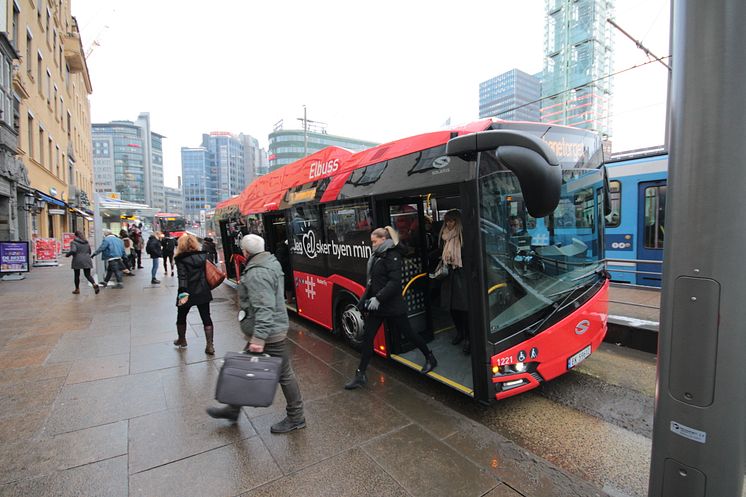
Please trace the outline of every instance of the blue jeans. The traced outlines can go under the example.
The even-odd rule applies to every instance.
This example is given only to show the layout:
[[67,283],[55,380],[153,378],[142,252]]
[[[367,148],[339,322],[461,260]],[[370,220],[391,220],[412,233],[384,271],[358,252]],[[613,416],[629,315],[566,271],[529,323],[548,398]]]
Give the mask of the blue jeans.
[[152,279],[156,279],[156,275],[159,263],[158,258],[152,258],[152,266],[151,275]]

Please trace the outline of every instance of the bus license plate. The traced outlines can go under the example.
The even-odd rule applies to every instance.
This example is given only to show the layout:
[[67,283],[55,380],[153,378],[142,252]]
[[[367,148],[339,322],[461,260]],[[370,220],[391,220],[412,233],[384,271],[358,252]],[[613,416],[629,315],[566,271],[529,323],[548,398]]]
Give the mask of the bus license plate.
[[591,355],[591,345],[589,345],[583,349],[579,352],[570,357],[567,361],[567,368],[570,369],[577,365]]

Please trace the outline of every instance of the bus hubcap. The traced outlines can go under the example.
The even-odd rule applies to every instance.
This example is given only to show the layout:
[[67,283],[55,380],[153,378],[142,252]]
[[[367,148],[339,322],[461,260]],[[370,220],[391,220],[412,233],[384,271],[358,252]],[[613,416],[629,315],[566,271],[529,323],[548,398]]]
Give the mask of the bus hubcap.
[[356,344],[362,343],[362,341],[364,330],[364,322],[362,316],[357,308],[354,304],[347,304],[345,307],[341,317],[342,328],[347,339]]

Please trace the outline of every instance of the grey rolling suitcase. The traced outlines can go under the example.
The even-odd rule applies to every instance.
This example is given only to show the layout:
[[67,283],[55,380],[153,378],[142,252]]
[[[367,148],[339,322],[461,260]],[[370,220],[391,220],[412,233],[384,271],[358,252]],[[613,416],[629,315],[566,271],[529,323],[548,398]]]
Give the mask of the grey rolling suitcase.
[[279,380],[282,363],[282,358],[265,355],[261,355],[227,352],[217,382],[215,398],[220,403],[242,406],[265,407],[272,404]]

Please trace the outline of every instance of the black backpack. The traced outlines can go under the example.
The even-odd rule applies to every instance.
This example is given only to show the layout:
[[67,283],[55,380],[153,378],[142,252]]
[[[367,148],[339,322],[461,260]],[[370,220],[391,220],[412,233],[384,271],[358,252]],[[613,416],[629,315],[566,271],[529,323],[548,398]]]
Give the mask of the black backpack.
[[175,241],[173,238],[169,237],[163,239],[162,244],[163,252],[168,253],[173,253],[175,248]]

